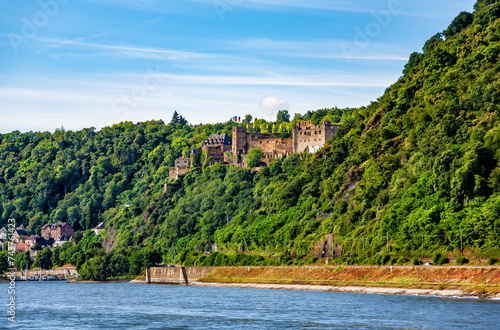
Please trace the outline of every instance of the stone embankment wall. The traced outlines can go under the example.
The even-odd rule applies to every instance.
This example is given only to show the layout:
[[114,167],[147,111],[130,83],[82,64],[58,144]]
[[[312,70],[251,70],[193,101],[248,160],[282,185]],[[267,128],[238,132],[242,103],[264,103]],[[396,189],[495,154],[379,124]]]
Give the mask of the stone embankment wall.
[[188,285],[193,282],[203,277],[207,276],[209,272],[216,268],[214,267],[155,267],[146,269],[146,284],[165,284],[184,285]]
[[[78,274],[75,268],[67,268],[63,269],[59,268],[60,269],[41,270],[43,271],[37,270],[29,270],[28,272],[28,276],[39,276],[40,274],[43,276],[51,275],[54,276],[75,276]],[[25,276],[26,275],[26,271],[17,271],[16,274],[17,277]]]

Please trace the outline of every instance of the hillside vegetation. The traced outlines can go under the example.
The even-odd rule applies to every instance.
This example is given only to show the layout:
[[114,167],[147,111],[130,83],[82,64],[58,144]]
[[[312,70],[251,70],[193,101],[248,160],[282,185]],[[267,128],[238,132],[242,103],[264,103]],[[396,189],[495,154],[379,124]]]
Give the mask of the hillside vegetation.
[[[59,249],[76,249],[63,262],[76,262],[79,254],[86,253],[87,269],[97,268],[97,257],[105,265],[116,253],[127,266],[134,264],[136,273],[149,262],[180,260],[187,264],[208,265],[281,264],[314,262],[310,254],[312,242],[324,239],[325,234],[334,234],[335,244],[342,244],[346,263],[382,263],[416,257],[466,253],[471,256],[499,257],[500,252],[500,5],[498,0],[481,0],[476,4],[474,13],[461,13],[443,33],[438,33],[426,42],[421,53],[412,53],[399,80],[370,106],[353,109],[323,109],[295,117],[294,121],[303,120],[339,122],[344,126],[323,150],[311,155],[294,155],[275,161],[260,172],[217,164],[208,168],[198,161],[199,168],[180,179],[178,191],[165,193],[164,184],[168,182],[168,171],[177,156],[186,155],[213,132],[230,133],[235,123],[196,126],[164,122],[122,123],[97,131],[90,129],[74,132],[61,129],[53,133],[14,133],[0,135],[0,227],[11,217],[27,225],[29,231],[38,232],[44,223],[67,221],[78,230],[85,231],[104,220],[109,231],[103,237],[87,238],[115,249],[108,254],[96,245],[90,254],[85,248],[67,246]],[[197,252],[211,248],[214,243],[225,252],[206,256]],[[292,250],[298,259],[291,261]],[[265,122],[259,119],[257,127]]]

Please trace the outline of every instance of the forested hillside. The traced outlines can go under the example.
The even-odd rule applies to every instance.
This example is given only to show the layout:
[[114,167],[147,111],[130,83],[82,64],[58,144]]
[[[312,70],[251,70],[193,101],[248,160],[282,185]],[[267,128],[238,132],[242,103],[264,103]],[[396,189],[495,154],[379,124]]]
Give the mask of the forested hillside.
[[[58,130],[54,133],[15,133],[0,135],[0,209],[2,226],[10,217],[25,223],[30,231],[37,232],[44,223],[66,221],[79,230],[86,230],[105,220],[108,233],[95,241],[106,240],[106,247],[114,247],[128,260],[145,250],[141,258],[151,260],[162,257],[166,263],[176,257],[188,264],[267,264],[290,263],[290,251],[296,251],[298,263],[309,262],[312,242],[324,239],[325,234],[334,234],[335,244],[342,244],[346,255],[342,260],[354,263],[378,263],[392,260],[465,251],[471,254],[498,258],[500,253],[500,4],[498,0],[482,0],[477,3],[473,14],[461,13],[443,33],[438,33],[426,42],[421,53],[412,53],[400,79],[375,102],[363,108],[319,110],[295,117],[294,121],[311,119],[315,124],[325,120],[342,123],[343,127],[324,149],[313,155],[293,155],[276,161],[259,172],[217,164],[211,167],[202,166],[181,179],[178,191],[165,193],[164,185],[168,180],[168,170],[175,158],[187,153],[213,132],[230,133],[234,123],[193,127],[188,125],[158,122],[124,123],[97,131],[90,129],[74,132]],[[189,251],[203,251],[215,244],[226,252],[205,257]],[[97,249],[86,258],[102,258],[104,251]]]

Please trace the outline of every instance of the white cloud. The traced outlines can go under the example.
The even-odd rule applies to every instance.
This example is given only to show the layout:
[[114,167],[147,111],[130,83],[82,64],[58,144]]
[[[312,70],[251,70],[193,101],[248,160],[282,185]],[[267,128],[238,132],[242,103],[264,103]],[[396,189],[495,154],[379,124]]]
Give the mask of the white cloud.
[[284,110],[289,108],[289,106],[286,100],[284,99],[280,99],[274,96],[267,96],[262,99],[260,103],[261,108],[263,108],[267,114],[273,114],[277,112],[279,110]]

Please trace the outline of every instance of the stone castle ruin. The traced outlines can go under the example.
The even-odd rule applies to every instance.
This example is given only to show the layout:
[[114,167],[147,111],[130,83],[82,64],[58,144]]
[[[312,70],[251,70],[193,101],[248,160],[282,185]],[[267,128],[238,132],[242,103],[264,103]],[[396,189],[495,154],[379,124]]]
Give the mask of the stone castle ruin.
[[245,157],[249,153],[250,149],[257,148],[263,151],[264,155],[262,161],[267,165],[276,159],[293,154],[300,153],[315,153],[323,147],[328,139],[335,137],[337,132],[341,125],[331,124],[326,121],[319,125],[314,124],[310,121],[298,122],[292,129],[292,137],[280,137],[271,133],[259,133],[247,132],[246,127],[234,127],[232,133],[232,140],[225,134],[213,134],[203,142],[200,149],[191,151],[191,158],[180,158],[175,161],[175,167],[170,169],[169,178],[174,179],[178,179],[179,175],[185,175],[189,170],[192,165],[193,157],[196,152],[203,152],[205,159],[210,166],[218,162],[230,164],[242,167],[247,167]]

